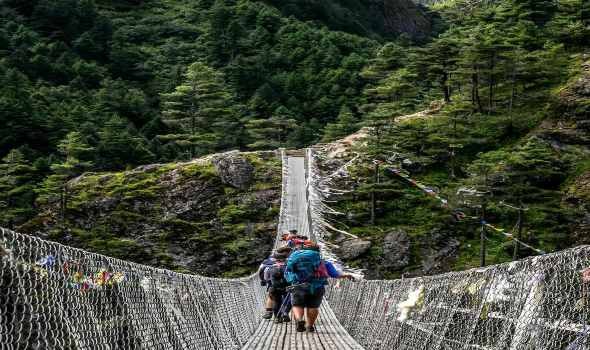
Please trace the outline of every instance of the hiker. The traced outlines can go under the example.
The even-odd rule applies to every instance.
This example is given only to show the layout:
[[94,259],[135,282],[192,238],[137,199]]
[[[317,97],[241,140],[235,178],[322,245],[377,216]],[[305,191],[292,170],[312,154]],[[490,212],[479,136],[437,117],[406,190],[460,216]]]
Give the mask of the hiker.
[[287,288],[289,285],[284,276],[286,261],[292,249],[284,247],[277,250],[273,257],[275,261],[274,265],[266,269],[265,274],[265,279],[270,282],[269,294],[273,302],[274,323],[290,322],[289,313],[291,309],[291,304],[289,296],[288,298]]
[[289,233],[284,233],[282,236],[282,240],[287,242],[286,245],[294,249],[299,249],[304,242],[308,240],[308,237],[303,235],[299,235],[297,230],[293,229],[288,232]]
[[270,296],[268,292],[270,286],[268,285],[264,275],[266,269],[274,264],[274,260],[271,256],[262,261],[257,273],[259,277],[261,286],[266,287],[267,295],[265,299],[265,311],[262,317],[264,319],[271,319],[273,314],[272,309],[273,311],[273,301]]
[[[268,269],[274,265],[276,261],[272,255],[262,262],[257,272],[259,277],[261,286],[266,287],[267,295],[265,301],[265,311],[262,317],[264,319],[271,319],[273,316],[273,311],[274,303],[272,298],[270,294],[271,282],[269,279],[265,278],[265,273]],[[291,249],[287,247],[281,247],[276,250],[276,253],[283,254],[287,254],[291,252]]]
[[302,246],[300,250],[294,251],[289,257],[287,261],[285,273],[285,278],[291,285],[288,289],[291,294],[291,299],[293,311],[293,315],[296,321],[296,328],[297,332],[302,332],[306,330],[309,332],[315,332],[315,322],[319,314],[319,310],[325,291],[324,287],[327,283],[327,278],[340,278],[353,279],[352,275],[341,272],[330,262],[326,261],[321,258],[319,246],[315,243],[310,243]]

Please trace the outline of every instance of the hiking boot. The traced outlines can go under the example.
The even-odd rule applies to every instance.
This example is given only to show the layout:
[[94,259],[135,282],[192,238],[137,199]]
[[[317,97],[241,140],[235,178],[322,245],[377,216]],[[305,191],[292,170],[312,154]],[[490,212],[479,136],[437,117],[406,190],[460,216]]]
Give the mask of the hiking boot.
[[313,326],[308,326],[307,328],[307,332],[308,332],[312,333],[316,331],[315,326],[311,325]]
[[282,318],[282,322],[286,322],[287,323],[291,321],[290,317],[287,315],[283,315]]
[[305,325],[305,321],[297,321],[296,331],[299,332],[304,332],[306,329]]
[[273,314],[272,309],[271,311],[267,311],[263,314],[262,318],[265,319],[270,320],[273,316]]

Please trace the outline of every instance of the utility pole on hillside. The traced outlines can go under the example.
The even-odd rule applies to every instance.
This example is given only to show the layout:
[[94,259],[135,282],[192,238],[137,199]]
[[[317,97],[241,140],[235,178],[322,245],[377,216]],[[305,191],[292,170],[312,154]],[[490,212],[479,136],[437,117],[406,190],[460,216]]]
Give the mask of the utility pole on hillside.
[[484,196],[483,202],[481,206],[480,223],[481,223],[480,234],[480,266],[483,267],[486,265],[486,234],[485,227],[486,221],[486,205],[487,205],[485,197]]
[[371,225],[375,225],[376,199],[376,188],[378,185],[380,181],[379,174],[379,167],[380,161],[376,160],[373,160],[374,168],[374,180],[373,187],[371,191],[371,210],[370,221]]
[[[516,239],[513,239],[513,261],[518,260],[519,255],[520,241],[522,240],[522,236],[524,225],[524,212],[528,210],[528,208],[523,206],[522,200],[519,199],[519,207],[508,204],[504,202],[500,202],[499,204],[511,209],[517,210],[518,214],[516,229]],[[514,231],[512,234],[514,235]]]
[[486,231],[486,225],[487,197],[485,197],[491,193],[486,187],[480,190],[473,188],[461,188],[457,191],[457,195],[461,197],[461,203],[477,210],[479,214],[480,228],[480,266],[482,267],[486,265],[487,242]]

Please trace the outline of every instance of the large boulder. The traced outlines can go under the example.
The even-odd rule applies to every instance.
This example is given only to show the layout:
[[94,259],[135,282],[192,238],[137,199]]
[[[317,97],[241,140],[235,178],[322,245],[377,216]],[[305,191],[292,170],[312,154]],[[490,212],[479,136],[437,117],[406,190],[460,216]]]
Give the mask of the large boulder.
[[357,258],[368,252],[371,246],[371,242],[367,241],[357,238],[350,238],[346,240],[341,242],[337,253],[339,257],[345,260],[352,260]]
[[458,254],[458,250],[460,243],[458,240],[454,238],[451,232],[447,232],[437,229],[433,229],[430,233],[430,239],[424,242],[421,248],[422,262],[422,273],[428,275],[445,272],[450,270],[452,265]]
[[222,154],[213,157],[212,162],[222,182],[223,183],[243,190],[247,189],[253,180],[254,172],[254,166],[245,158],[237,152],[230,152]]
[[394,229],[386,234],[383,241],[383,268],[390,270],[399,270],[407,266],[410,261],[410,239],[407,233],[400,229]]

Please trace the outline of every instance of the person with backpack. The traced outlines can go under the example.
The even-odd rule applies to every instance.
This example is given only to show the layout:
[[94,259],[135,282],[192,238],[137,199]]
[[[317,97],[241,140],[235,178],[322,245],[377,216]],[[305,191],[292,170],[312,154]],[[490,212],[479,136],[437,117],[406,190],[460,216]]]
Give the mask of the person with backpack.
[[308,240],[308,237],[303,235],[298,234],[298,230],[293,229],[288,232],[289,233],[284,233],[281,238],[283,242],[284,241],[285,241],[287,246],[291,247],[293,249],[299,249],[304,242]]
[[286,261],[291,251],[289,247],[285,247],[281,249],[281,252],[274,253],[273,257],[275,261],[274,265],[268,268],[265,272],[265,277],[267,281],[270,281],[269,295],[273,302],[273,314],[275,323],[290,322],[289,314],[291,307],[290,298],[288,297],[287,288],[289,284],[286,280],[284,274],[286,266]]
[[271,319],[273,314],[272,312],[273,308],[273,302],[268,292],[270,287],[267,282],[264,275],[266,269],[274,264],[274,260],[271,256],[262,261],[257,273],[260,280],[261,286],[266,288],[267,295],[265,299],[265,311],[261,318],[266,319]]
[[285,280],[292,285],[288,289],[291,294],[291,300],[293,311],[293,315],[295,319],[297,332],[302,332],[306,330],[309,332],[315,332],[315,322],[319,314],[319,310],[325,291],[325,286],[329,277],[334,278],[342,278],[353,279],[352,275],[341,272],[330,262],[322,259],[320,253],[320,249],[318,245],[314,243],[307,243],[298,250],[294,251],[288,258],[285,270]]
[[[266,271],[273,266],[276,262],[274,255],[272,255],[265,259],[260,265],[257,273],[260,280],[260,285],[266,288],[267,295],[265,301],[265,311],[261,318],[265,319],[271,319],[273,316],[274,303],[272,298],[270,294],[271,282],[270,278],[267,278]],[[287,247],[281,247],[276,250],[275,254],[287,254],[291,252],[291,249]]]

